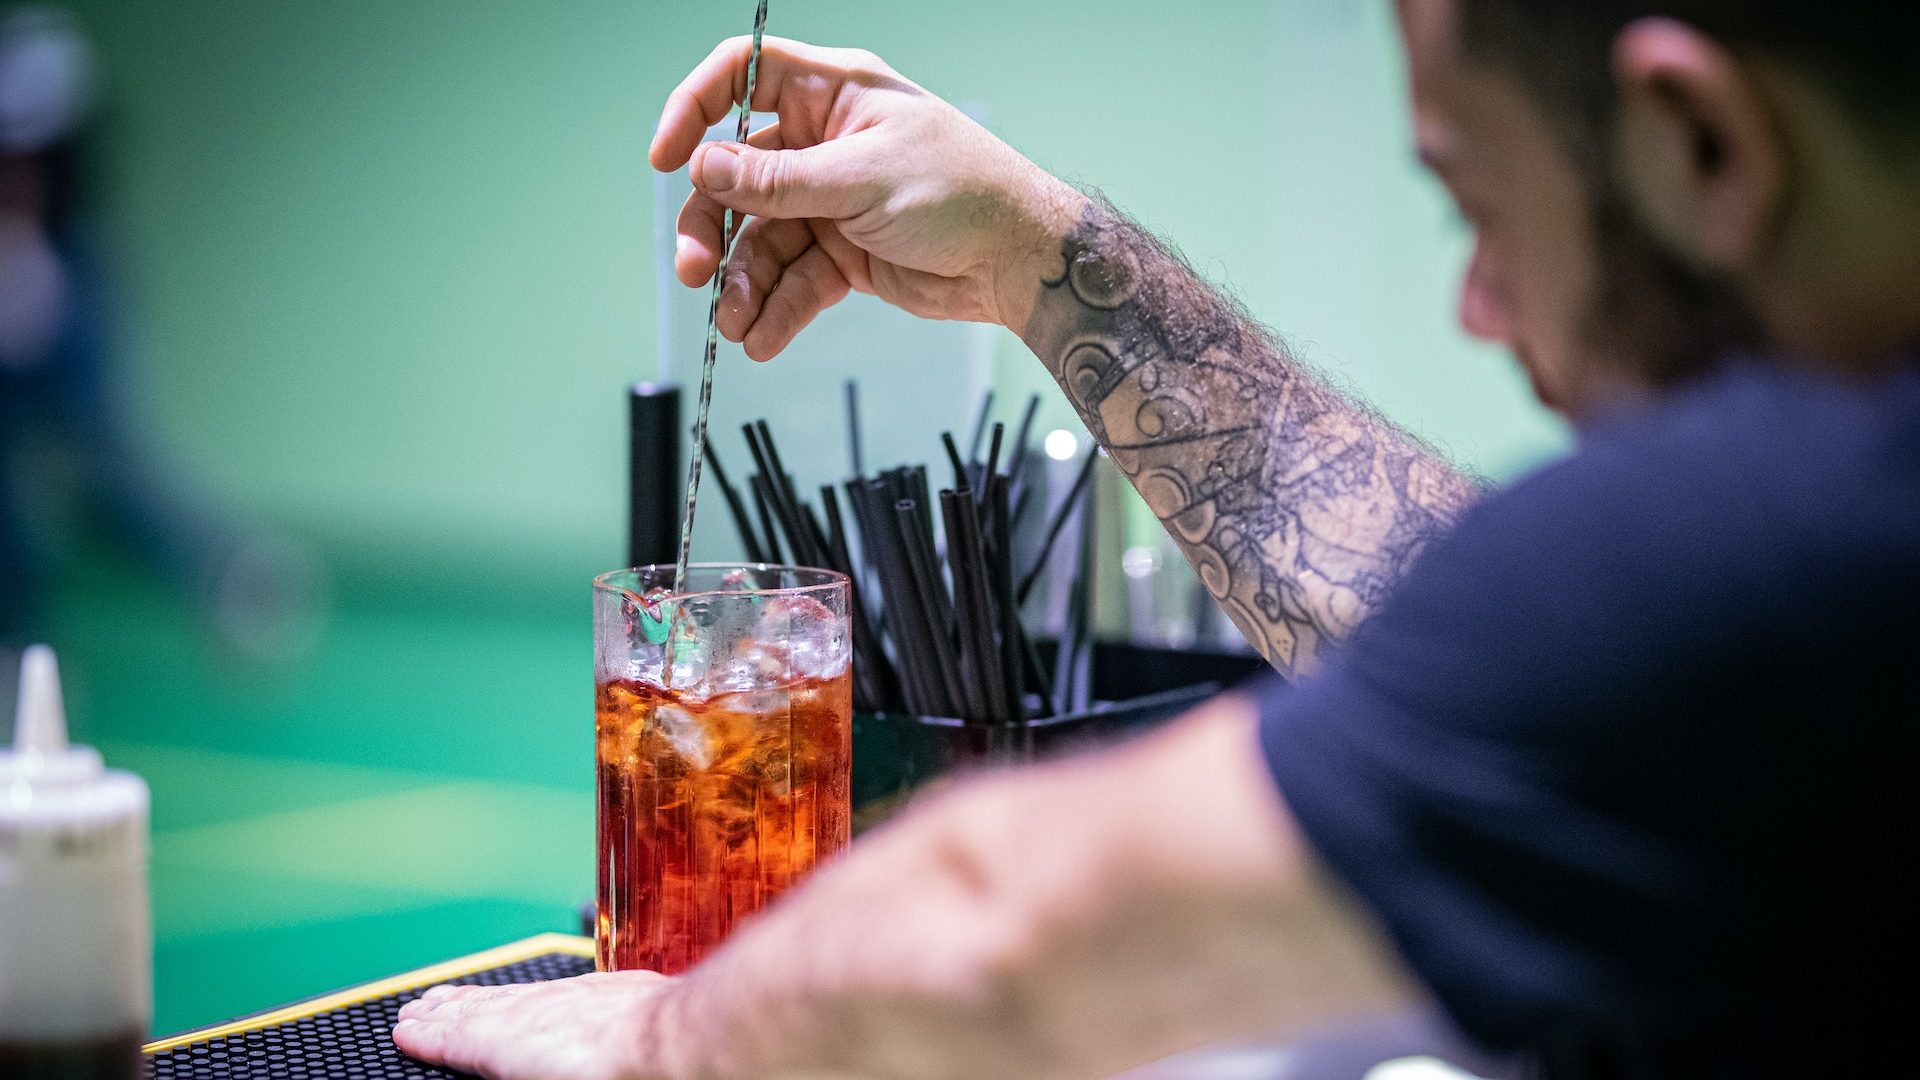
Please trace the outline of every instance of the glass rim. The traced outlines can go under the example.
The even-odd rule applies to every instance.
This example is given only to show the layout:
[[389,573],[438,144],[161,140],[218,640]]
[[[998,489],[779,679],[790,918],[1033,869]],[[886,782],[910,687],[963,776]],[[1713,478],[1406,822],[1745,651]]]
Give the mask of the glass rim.
[[[716,562],[694,562],[687,565],[689,573],[698,570],[741,570],[790,572],[817,576],[820,580],[809,584],[760,589],[711,589],[667,594],[671,598],[682,602],[716,596],[757,597],[806,594],[817,591],[851,586],[851,577],[831,569],[782,563]],[[666,570],[671,573],[675,568],[673,564],[656,563],[616,569],[596,575],[591,582],[597,591],[621,592],[633,595],[635,591],[615,583],[614,579],[627,575],[640,576],[646,571]]]

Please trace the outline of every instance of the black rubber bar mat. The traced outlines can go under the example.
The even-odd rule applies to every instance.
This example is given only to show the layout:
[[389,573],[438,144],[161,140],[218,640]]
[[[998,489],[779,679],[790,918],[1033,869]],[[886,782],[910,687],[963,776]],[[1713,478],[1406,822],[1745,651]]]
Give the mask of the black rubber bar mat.
[[418,1080],[466,1075],[415,1061],[398,1052],[389,1037],[400,1007],[437,983],[504,985],[568,977],[594,970],[592,940],[560,934],[549,934],[235,1021],[158,1040],[145,1046],[147,1076],[156,1080]]

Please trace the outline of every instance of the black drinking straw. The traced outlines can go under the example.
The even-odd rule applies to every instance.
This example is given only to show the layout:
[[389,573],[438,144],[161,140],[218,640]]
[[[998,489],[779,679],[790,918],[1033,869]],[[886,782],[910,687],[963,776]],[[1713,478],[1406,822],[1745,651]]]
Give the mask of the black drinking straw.
[[1023,627],[1016,621],[1015,625],[1020,634],[1020,645],[1023,656],[1023,668],[1027,677],[1032,680],[1040,705],[1036,718],[1044,718],[1060,715],[1062,711],[1056,699],[1051,678],[1041,658],[1036,644],[1025,632]]
[[790,480],[782,470],[764,421],[757,424],[743,425],[751,453],[760,469],[756,482],[764,488],[766,500],[784,531],[795,562],[806,565],[819,565],[820,557],[814,546],[811,531],[791,487]]
[[858,477],[865,475],[857,381],[849,378],[844,384],[847,416],[849,459],[853,476]]
[[1010,529],[1017,529],[1019,524],[1024,518],[1033,489],[1031,485],[1019,484],[1016,476],[1015,481],[1018,487],[1018,494],[1014,496],[1009,525]]
[[1075,566],[1073,609],[1078,612],[1074,642],[1071,693],[1067,703],[1072,711],[1079,712],[1088,708],[1091,701],[1091,656],[1093,608],[1093,581],[1095,546],[1094,500],[1090,494],[1082,503],[1079,545]]
[[1004,723],[1012,719],[1012,710],[1008,701],[995,636],[997,622],[990,593],[989,571],[983,550],[981,532],[973,501],[963,493],[954,493],[952,514],[958,519],[959,555],[950,552],[949,561],[955,572],[956,593],[964,586],[976,615],[970,626],[961,626],[963,634],[970,629],[976,661],[976,677],[981,683],[989,720]]
[[896,501],[895,511],[913,587],[919,595],[930,647],[930,656],[944,687],[949,708],[955,710],[945,715],[978,715],[982,710],[961,678],[950,634],[951,620],[951,603],[945,595],[945,587],[937,572],[930,541],[922,533],[924,522],[920,507],[911,498]]
[[790,475],[786,470],[776,447],[767,420],[761,419],[754,422],[762,446],[765,451],[771,470],[770,476],[780,488],[782,494],[791,506],[798,506],[798,501],[791,483]]
[[753,424],[748,423],[742,425],[742,431],[755,465],[758,475],[764,480],[770,479],[772,470]]
[[810,538],[822,560],[831,560],[832,554],[828,536],[812,506],[802,503],[800,509]]
[[1000,637],[999,663],[1010,713],[1006,719],[1025,724],[1028,720],[1025,704],[1024,660],[1017,607],[1014,601],[1011,564],[1012,530],[1008,497],[1010,484],[1005,476],[989,477],[987,509],[988,531],[993,543],[988,568],[993,593]]
[[940,494],[948,544],[947,553],[948,565],[953,579],[958,649],[966,682],[976,709],[968,718],[977,721],[998,720],[998,702],[992,689],[989,668],[991,648],[983,649],[979,631],[986,627],[989,616],[984,592],[979,589],[967,533],[967,524],[971,517],[972,499],[967,493],[948,490]]
[[858,580],[847,539],[836,493],[831,485],[822,485],[819,490],[828,521],[827,542],[830,558],[835,564],[835,568],[848,575],[857,585]]
[[773,468],[776,487],[787,508],[792,527],[802,542],[796,546],[805,551],[807,560],[817,566],[826,558],[827,543],[825,534],[811,508],[799,496],[790,474],[786,472],[767,422],[763,419],[755,423],[769,463]]
[[[904,524],[898,506],[901,498],[883,486],[873,490],[872,513],[895,574],[887,595],[889,610],[902,631],[901,639],[905,644],[920,682],[923,715],[954,715],[958,708],[956,695],[936,645],[936,635],[944,634],[935,609],[926,602],[910,556],[910,538],[916,518],[910,511]],[[903,491],[910,487],[906,469],[894,470],[889,478],[893,487]]]
[[979,483],[975,485],[984,500],[988,478],[996,474],[1005,431],[1004,424],[996,421],[993,425],[989,451],[986,464]]
[[942,432],[941,438],[954,474],[954,485],[957,490],[970,490],[968,470],[959,453],[951,432]]
[[703,448],[708,464],[727,504],[749,562],[756,563],[766,563],[741,496],[729,479],[719,460],[710,440],[705,440]]
[[1015,595],[1016,604],[1024,605],[1035,583],[1047,564],[1053,546],[1065,524],[1086,491],[1094,463],[1099,454],[1098,447],[1090,449],[1076,478],[1068,493],[1056,509],[1034,564],[1022,579]]
[[747,478],[753,494],[757,513],[765,539],[765,552],[768,563],[779,564],[784,562],[776,531],[771,518],[765,492],[764,478],[756,473]]
[[773,521],[777,524],[793,563],[803,565],[813,564],[816,560],[812,559],[804,544],[804,530],[792,519],[791,512],[781,499],[778,490],[768,477],[757,473],[750,479],[771,510]]
[[884,544],[872,513],[868,486],[873,482],[864,478],[847,481],[844,487],[854,525],[861,537],[861,545],[869,564],[876,589],[877,610],[879,617],[887,622],[885,632],[894,645],[901,696],[900,704],[910,711],[918,712],[923,699],[908,644],[904,643],[905,632],[899,624],[899,615],[891,610],[895,579],[890,553],[882,550]]
[[908,644],[913,666],[919,677],[923,705],[919,711],[924,715],[951,716],[959,711],[949,679],[950,674],[941,663],[934,645],[936,630],[920,594],[909,558],[910,549],[900,531],[896,514],[893,522],[883,522],[891,531],[897,581],[891,595],[903,632],[902,639]]
[[[933,551],[933,509],[935,502],[929,487],[924,466],[909,467],[910,498],[914,501],[918,520],[918,528],[914,536],[924,541],[922,550],[930,555]],[[942,602],[939,609],[944,619],[951,620],[951,608],[944,587],[936,593]],[[937,559],[929,558],[929,565],[935,572],[937,581],[939,565]]]
[[1036,417],[1041,400],[1040,395],[1032,393],[1029,397],[1016,433],[1015,440],[1009,459],[1007,474],[1016,485],[1021,485],[1023,466],[1027,456],[1032,425]]
[[[743,434],[756,467],[756,472],[752,478],[756,488],[762,492],[775,521],[786,527],[784,508],[779,499],[779,493],[773,482],[774,473],[764,448],[752,422],[742,425]],[[794,549],[795,561],[801,561],[799,550]]]
[[983,395],[975,422],[967,458],[970,463],[978,461],[980,450],[994,399],[994,392],[989,388]]
[[1055,660],[1055,683],[1063,711],[1071,713],[1081,710],[1079,644],[1086,622],[1086,595],[1077,576],[1069,589],[1067,617]]
[[866,612],[864,586],[852,560],[837,495],[832,487],[824,485],[819,489],[829,522],[827,546],[831,568],[846,575],[850,585],[850,612],[853,625],[853,646],[859,662],[856,667],[856,681],[861,684],[864,707],[875,710],[884,708],[890,698],[889,685],[892,681],[892,673]]
[[919,664],[912,629],[904,609],[903,579],[897,566],[898,552],[885,535],[887,527],[876,510],[876,493],[882,481],[862,478],[847,482],[845,486],[849,506],[862,539],[862,547],[872,561],[875,576],[880,584],[880,607],[894,645],[903,704],[911,712],[927,715],[930,701],[923,672]]
[[1076,693],[1074,689],[1078,638],[1081,615],[1080,596],[1076,581],[1070,584],[1065,622],[1062,628],[1054,661],[1054,684],[1062,711],[1069,714],[1075,711]]
[[967,576],[968,568],[964,555],[965,544],[959,504],[969,504],[971,499],[948,488],[940,493],[943,523],[948,540],[947,553],[948,563],[953,579],[957,632],[956,648],[962,684],[967,693],[967,707],[962,719],[971,722],[991,719],[987,714],[990,703],[982,673],[977,637],[972,630],[984,620],[984,613],[978,610]]

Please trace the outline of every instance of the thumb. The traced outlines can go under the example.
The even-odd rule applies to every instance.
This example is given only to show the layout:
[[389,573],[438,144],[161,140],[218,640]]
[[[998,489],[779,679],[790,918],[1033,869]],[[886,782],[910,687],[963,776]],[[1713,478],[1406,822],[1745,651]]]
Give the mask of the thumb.
[[861,150],[856,136],[803,149],[764,150],[736,143],[707,143],[693,156],[690,174],[695,188],[728,208],[751,215],[773,218],[850,218],[868,209],[877,197],[871,169],[857,161]]

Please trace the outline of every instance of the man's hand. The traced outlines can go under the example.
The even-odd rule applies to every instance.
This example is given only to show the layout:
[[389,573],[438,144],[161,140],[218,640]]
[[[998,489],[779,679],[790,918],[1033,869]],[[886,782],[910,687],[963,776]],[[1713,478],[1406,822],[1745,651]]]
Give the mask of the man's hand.
[[396,1046],[411,1056],[496,1080],[643,1080],[666,1076],[649,1035],[659,1027],[653,1022],[670,980],[647,971],[588,975],[553,982],[497,987],[438,985],[402,1008],[393,1036]]
[[1018,332],[1025,326],[1043,270],[1059,264],[1059,240],[1078,220],[1086,199],[1011,149],[954,108],[861,50],[826,49],[770,36],[764,40],[753,107],[778,114],[778,122],[740,143],[699,144],[709,126],[727,116],[742,92],[750,38],[725,41],[669,96],[650,153],[651,165],[665,172],[690,162],[694,191],[679,216],[675,270],[689,287],[711,280],[722,249],[722,208],[753,216],[736,241],[722,298],[718,330],[758,361],[773,357],[820,312],[855,290],[872,294],[922,317],[997,322]]

